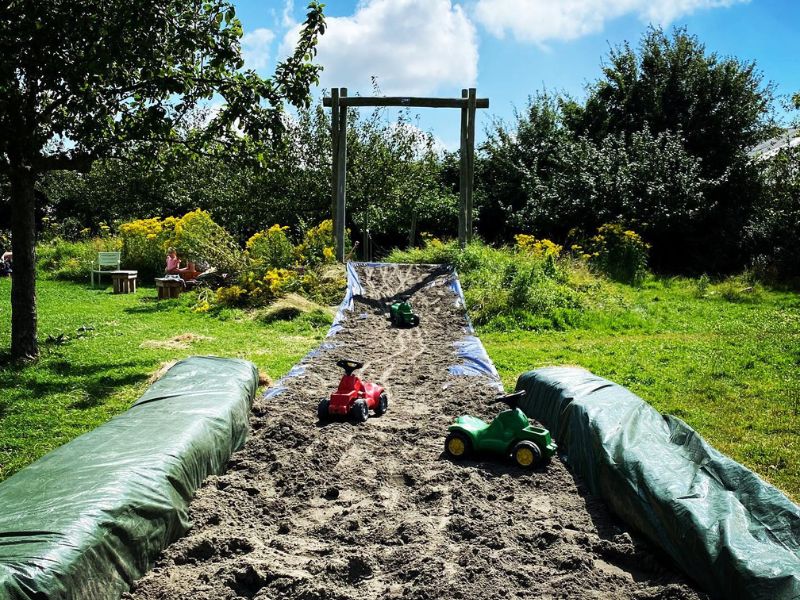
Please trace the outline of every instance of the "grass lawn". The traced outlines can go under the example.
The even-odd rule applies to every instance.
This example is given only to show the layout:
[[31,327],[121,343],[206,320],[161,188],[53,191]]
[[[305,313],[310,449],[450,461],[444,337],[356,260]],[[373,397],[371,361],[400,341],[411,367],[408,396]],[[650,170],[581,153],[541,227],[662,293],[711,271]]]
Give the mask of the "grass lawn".
[[743,294],[736,303],[724,299],[720,289],[711,286],[706,297],[698,298],[696,282],[683,279],[651,279],[640,289],[610,284],[576,330],[504,333],[479,329],[479,334],[502,377],[506,387],[513,389],[517,376],[523,371],[542,366],[564,364],[579,365],[631,389],[662,412],[677,415],[699,431],[712,445],[758,473],[800,502],[800,295],[786,292],[762,291],[751,298]]
[[[146,388],[148,378],[164,362],[196,354],[210,354],[248,359],[273,378],[279,377],[325,336],[330,320],[308,315],[289,322],[262,323],[237,310],[227,310],[218,317],[191,312],[191,293],[177,300],[157,302],[155,288],[140,288],[135,295],[113,295],[109,288],[93,290],[84,285],[39,279],[38,286],[39,327],[42,357],[34,366],[0,366],[0,481],[50,450],[99,425],[130,406]],[[0,349],[10,347],[10,279],[0,277]],[[66,341],[46,341],[48,337],[56,338],[63,333]],[[183,334],[193,334],[177,341],[172,339]]]

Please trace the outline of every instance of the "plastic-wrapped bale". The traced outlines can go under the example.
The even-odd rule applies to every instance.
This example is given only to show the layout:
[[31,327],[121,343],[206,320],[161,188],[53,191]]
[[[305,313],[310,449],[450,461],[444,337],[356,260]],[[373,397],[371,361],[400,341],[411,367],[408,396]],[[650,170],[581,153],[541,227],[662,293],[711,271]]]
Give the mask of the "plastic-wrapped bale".
[[209,474],[221,473],[232,452],[242,446],[247,435],[249,410],[258,384],[257,368],[247,361],[194,356],[176,364],[126,412],[44,456],[0,484],[0,598],[6,600],[116,598],[150,567],[158,552],[189,529],[188,506],[196,489]]
[[748,469],[717,451],[689,426],[675,417],[662,415],[629,390],[582,369],[571,367],[548,367],[521,374],[515,389],[528,391],[521,408],[550,429],[566,462],[586,483],[593,494],[601,496],[616,514],[665,551],[687,574],[718,597],[775,600],[800,599],[800,507]]

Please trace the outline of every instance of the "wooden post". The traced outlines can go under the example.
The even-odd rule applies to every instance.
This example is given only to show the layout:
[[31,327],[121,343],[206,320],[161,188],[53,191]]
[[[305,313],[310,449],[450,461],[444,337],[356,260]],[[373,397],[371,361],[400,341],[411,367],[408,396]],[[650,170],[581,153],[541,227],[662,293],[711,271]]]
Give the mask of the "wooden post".
[[[338,158],[339,126],[339,92],[338,88],[331,89],[332,109],[331,131],[332,149],[332,174],[331,217],[334,225],[339,222],[336,215],[337,207],[338,181]],[[337,233],[334,227],[334,235]]]
[[476,96],[476,88],[470,88],[468,94],[468,126],[467,155],[466,204],[466,239],[468,243],[472,240],[473,228],[473,194],[474,172],[475,138]]
[[[466,106],[461,109],[461,131],[460,154],[459,202],[458,233],[460,247],[464,249],[467,239],[467,213],[466,209],[467,199],[467,147],[468,125],[468,110]],[[468,92],[466,89],[462,89],[462,98],[467,96]]]
[[369,218],[370,202],[368,196],[364,211],[364,215],[362,231],[362,259],[367,262],[371,260],[370,253],[369,224]]
[[[347,150],[347,106],[340,106],[338,135],[337,162],[336,224],[335,228],[336,244],[336,257],[339,262],[343,262],[345,254],[345,242],[346,228],[345,209]],[[340,88],[339,93],[340,98],[347,97],[347,88]]]
[[[476,88],[463,89],[460,98],[402,97],[348,97],[346,88],[332,89],[331,97],[323,97],[323,106],[332,108],[332,152],[333,156],[332,175],[333,189],[331,210],[334,217],[334,233],[336,240],[336,256],[339,261],[344,260],[346,221],[345,209],[347,154],[347,107],[384,106],[447,108],[461,108],[461,135],[459,189],[459,243],[462,248],[471,240],[473,231],[473,200],[476,109],[489,108],[489,98],[476,98]],[[414,214],[408,243],[413,244],[417,227],[416,218]],[[370,256],[372,252],[371,240],[364,238],[364,256]]]

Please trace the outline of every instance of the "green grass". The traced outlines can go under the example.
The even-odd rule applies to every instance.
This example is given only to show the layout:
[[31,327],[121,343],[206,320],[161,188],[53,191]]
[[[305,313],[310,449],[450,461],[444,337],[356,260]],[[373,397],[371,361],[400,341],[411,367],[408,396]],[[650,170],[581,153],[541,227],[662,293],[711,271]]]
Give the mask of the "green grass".
[[[0,368],[0,481],[50,450],[99,425],[130,406],[146,388],[148,378],[164,362],[198,354],[208,354],[249,359],[272,378],[281,376],[310,349],[317,346],[327,331],[330,319],[327,315],[307,314],[290,321],[277,321],[267,324],[240,310],[224,309],[216,316],[191,312],[194,294],[186,294],[176,301],[157,301],[155,289],[142,288],[134,295],[113,295],[108,288],[93,290],[84,285],[41,279],[38,284],[39,326],[42,356],[37,363],[26,366],[7,365]],[[10,280],[3,277],[0,281],[0,349],[10,347]],[[188,333],[203,337],[189,343],[187,348],[158,346],[174,337]],[[65,341],[46,342],[48,337],[56,340],[63,333]]]
[[506,332],[479,326],[479,335],[496,365],[507,388],[512,388],[520,372],[547,365],[579,365],[631,389],[663,413],[677,415],[699,431],[712,445],[747,466],[790,495],[796,501],[800,500],[800,295],[753,288],[735,280],[698,288],[697,281],[684,279],[650,279],[641,289],[605,282],[575,328],[560,331]]

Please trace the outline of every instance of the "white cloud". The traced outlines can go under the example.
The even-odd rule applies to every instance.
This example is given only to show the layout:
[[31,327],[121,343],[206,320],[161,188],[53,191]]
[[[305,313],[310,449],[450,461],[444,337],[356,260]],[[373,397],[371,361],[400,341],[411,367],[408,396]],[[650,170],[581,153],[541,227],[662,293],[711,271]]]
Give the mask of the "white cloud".
[[682,16],[691,14],[698,10],[732,6],[750,0],[478,0],[475,9],[475,17],[491,34],[501,38],[508,32],[517,40],[542,44],[554,40],[566,41],[601,31],[607,21],[633,13],[642,21],[655,24],[666,25]]
[[[376,76],[382,93],[389,95],[420,95],[433,93],[438,90],[467,87],[475,84],[477,77],[478,49],[475,28],[461,7],[448,0],[364,0],[358,4],[355,14],[347,17],[327,17],[328,29],[319,41],[317,62],[325,67],[320,79],[323,88],[346,86],[350,92],[371,93],[370,77]],[[286,34],[281,51],[284,56],[290,54],[298,37],[299,25]]]
[[258,28],[245,34],[242,38],[242,53],[246,68],[258,70],[266,67],[268,63],[270,48],[275,36],[271,30],[264,28]]
[[293,27],[295,23],[292,16],[293,12],[294,2],[293,0],[286,0],[282,11],[281,18],[281,23],[284,28],[288,28]]

